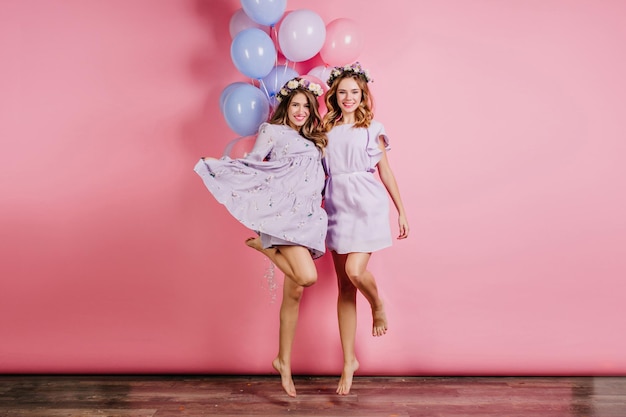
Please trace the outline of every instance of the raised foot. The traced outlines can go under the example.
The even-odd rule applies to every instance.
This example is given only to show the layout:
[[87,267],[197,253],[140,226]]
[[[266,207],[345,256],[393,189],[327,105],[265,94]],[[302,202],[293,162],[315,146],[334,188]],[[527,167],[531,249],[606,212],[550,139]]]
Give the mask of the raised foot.
[[272,365],[277,372],[281,375],[281,383],[283,388],[289,397],[296,397],[296,391],[289,367],[285,366],[280,362],[279,358],[275,358],[272,363]]
[[372,310],[373,321],[372,336],[377,337],[382,336],[386,334],[388,327],[388,325],[385,310],[381,303],[381,305],[379,308]]
[[263,249],[260,237],[256,236],[258,237],[251,237],[245,240],[245,244],[248,246],[261,252],[263,251]]
[[336,392],[340,395],[345,395],[349,394],[352,385],[354,373],[358,370],[359,364],[356,359],[349,363],[344,364],[344,366]]

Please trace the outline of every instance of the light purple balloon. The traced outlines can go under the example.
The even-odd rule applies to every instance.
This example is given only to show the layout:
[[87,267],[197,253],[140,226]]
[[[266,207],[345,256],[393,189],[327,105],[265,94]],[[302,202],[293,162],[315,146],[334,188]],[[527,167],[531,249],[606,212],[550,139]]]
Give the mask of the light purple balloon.
[[223,109],[224,117],[229,127],[240,136],[246,136],[251,135],[257,132],[260,125],[268,119],[269,113],[269,102],[265,94],[258,88],[250,84],[245,84],[234,87],[230,93],[226,96]]
[[286,15],[279,26],[278,39],[281,51],[288,60],[295,62],[300,62],[305,61],[315,56],[320,50],[325,42],[326,32],[326,27],[322,18],[316,13],[307,9],[297,9]]
[[225,87],[222,91],[220,95],[219,102],[219,107],[223,115],[224,111],[224,103],[226,98],[233,90],[239,86],[249,84],[245,82],[233,82]]
[[278,22],[284,13],[286,8],[286,0],[240,0],[242,7],[246,14],[254,21],[262,25],[273,26]]
[[233,40],[231,44],[231,58],[237,69],[243,74],[251,78],[260,79],[266,76],[273,68],[277,58],[277,52],[273,42],[267,33],[257,28],[248,28],[238,33]]
[[297,71],[285,65],[278,65],[273,68],[267,76],[263,78],[263,82],[270,96],[276,94],[286,82],[298,76],[299,75]]

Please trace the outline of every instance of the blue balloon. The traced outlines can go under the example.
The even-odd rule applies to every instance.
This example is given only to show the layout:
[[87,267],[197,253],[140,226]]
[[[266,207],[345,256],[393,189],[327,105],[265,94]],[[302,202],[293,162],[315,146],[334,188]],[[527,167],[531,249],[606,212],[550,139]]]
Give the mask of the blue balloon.
[[275,25],[280,19],[284,13],[286,8],[286,0],[241,0],[241,4],[242,8],[248,17],[257,23],[264,25],[271,26]]
[[248,28],[238,33],[233,40],[231,46],[231,58],[237,69],[243,74],[251,78],[260,79],[266,76],[272,70],[277,58],[277,52],[273,42],[269,35],[262,30],[257,28]]
[[247,136],[257,133],[260,125],[268,119],[269,113],[269,102],[265,94],[258,88],[250,84],[245,84],[233,87],[231,92],[227,95],[224,101],[223,111],[225,119],[229,127],[240,136]]
[[237,87],[242,85],[246,85],[249,83],[243,82],[233,82],[225,87],[222,91],[220,95],[219,102],[219,107],[223,115],[224,111],[224,103],[227,96]]
[[268,75],[263,78],[262,80],[269,95],[272,96],[276,94],[287,81],[299,76],[297,71],[285,65],[278,65],[273,68]]

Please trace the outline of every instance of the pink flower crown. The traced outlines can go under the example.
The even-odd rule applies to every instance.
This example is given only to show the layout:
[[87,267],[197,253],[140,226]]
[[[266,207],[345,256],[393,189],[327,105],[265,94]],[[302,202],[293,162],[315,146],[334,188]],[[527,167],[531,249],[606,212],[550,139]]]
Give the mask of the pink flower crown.
[[331,86],[337,78],[346,73],[351,73],[348,75],[356,75],[361,77],[367,82],[371,82],[373,81],[369,75],[368,70],[362,68],[361,64],[358,61],[351,65],[341,66],[334,67],[331,71],[330,75],[327,81],[327,85]]
[[279,102],[290,95],[294,90],[299,89],[304,89],[309,91],[313,93],[316,97],[320,97],[323,93],[323,89],[320,85],[301,78],[294,78],[286,83],[276,94],[275,98]]

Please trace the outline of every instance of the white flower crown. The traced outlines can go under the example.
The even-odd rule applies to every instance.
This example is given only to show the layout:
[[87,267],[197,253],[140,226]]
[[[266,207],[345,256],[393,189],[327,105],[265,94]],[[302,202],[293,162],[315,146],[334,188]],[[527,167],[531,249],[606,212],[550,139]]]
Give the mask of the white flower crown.
[[285,98],[289,96],[294,90],[299,89],[304,89],[309,91],[313,93],[316,97],[320,97],[323,93],[322,87],[318,84],[311,82],[308,80],[297,77],[287,82],[278,92],[275,97],[278,102],[281,102]]
[[334,67],[331,71],[330,75],[327,81],[327,85],[331,86],[338,77],[345,73],[352,73],[349,75],[355,75],[360,76],[367,82],[371,82],[373,81],[369,75],[368,70],[362,68],[361,64],[358,61],[351,65],[341,66]]

